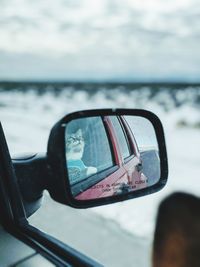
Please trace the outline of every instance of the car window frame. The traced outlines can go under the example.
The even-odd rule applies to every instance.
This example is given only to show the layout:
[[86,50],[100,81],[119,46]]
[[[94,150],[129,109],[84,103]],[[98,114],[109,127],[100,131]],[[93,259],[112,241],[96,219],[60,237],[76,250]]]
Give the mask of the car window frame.
[[121,118],[120,118],[123,125],[126,131],[128,139],[130,143],[131,148],[133,152],[134,157],[137,156],[135,157],[140,157],[140,151],[135,137],[133,132],[128,123],[124,117],[125,116],[121,116]]
[[123,133],[126,144],[127,147],[129,152],[129,156],[125,157],[124,157],[122,152],[121,149],[119,138],[119,136],[116,129],[115,128],[115,127],[112,122],[112,119],[111,121],[115,134],[118,144],[120,153],[121,154],[122,162],[125,163],[129,162],[134,156],[134,154],[132,149],[129,143],[129,139],[127,135],[126,128],[125,130],[124,126],[121,121],[121,116],[115,116],[117,119]]

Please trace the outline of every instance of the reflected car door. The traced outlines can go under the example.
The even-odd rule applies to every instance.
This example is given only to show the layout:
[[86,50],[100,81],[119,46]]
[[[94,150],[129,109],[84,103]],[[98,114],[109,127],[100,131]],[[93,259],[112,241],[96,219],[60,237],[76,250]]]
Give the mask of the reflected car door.
[[128,124],[125,119],[121,116],[115,117],[117,116],[111,116],[110,119],[113,125],[116,137],[120,151],[121,156],[122,166],[125,170],[128,182],[130,188],[128,189],[137,190],[146,187],[147,183],[146,184],[147,179],[146,178],[142,172],[142,162],[141,162],[139,150],[135,139],[133,134]]
[[[135,189],[140,189],[144,188],[148,186],[148,178],[144,175],[143,170],[143,163],[142,161],[140,152],[135,138],[133,132],[130,127],[128,123],[124,117],[122,115],[120,118],[128,138],[131,147],[132,147],[135,158],[135,162],[136,166],[135,173],[132,174],[132,181],[135,185]],[[126,170],[128,171],[131,167],[129,164],[129,162],[128,161],[125,165]]]

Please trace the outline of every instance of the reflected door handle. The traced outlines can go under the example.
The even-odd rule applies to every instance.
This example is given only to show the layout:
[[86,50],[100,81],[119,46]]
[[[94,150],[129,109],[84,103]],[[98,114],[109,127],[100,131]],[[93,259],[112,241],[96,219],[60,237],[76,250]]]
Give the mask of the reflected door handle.
[[139,172],[141,172],[143,168],[142,163],[140,163],[136,165],[136,170]]

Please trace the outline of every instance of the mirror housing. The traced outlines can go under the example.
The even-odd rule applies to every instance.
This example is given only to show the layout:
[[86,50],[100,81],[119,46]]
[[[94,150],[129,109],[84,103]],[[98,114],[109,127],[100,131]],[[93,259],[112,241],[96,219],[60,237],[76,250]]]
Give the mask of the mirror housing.
[[[167,157],[164,134],[162,125],[158,117],[151,112],[145,110],[133,109],[103,109],[99,110],[91,110],[81,111],[69,114],[56,123],[51,131],[48,143],[47,156],[47,160],[51,169],[51,176],[48,182],[48,190],[51,196],[56,201],[77,208],[85,208],[108,204],[126,200],[151,194],[160,190],[164,187],[167,181],[168,173],[168,168]],[[92,164],[83,162],[83,155],[80,156],[80,148],[79,151],[79,161],[84,167],[84,175],[80,176],[75,175],[78,169],[74,168],[71,172],[71,158],[76,157],[68,148],[73,145],[74,135],[71,129],[76,129],[76,135],[79,135],[74,142],[84,142],[82,150],[84,150],[88,144],[87,140],[85,141],[80,132],[79,128],[83,129],[82,122],[89,122],[90,129],[89,133],[91,136],[91,131],[94,127],[94,119],[98,120],[101,119],[106,129],[106,120],[114,119],[119,121],[123,128],[128,128],[132,132],[130,125],[127,121],[128,117],[137,118],[136,123],[140,125],[140,118],[149,122],[152,128],[155,136],[154,145],[156,142],[156,153],[151,153],[151,157],[139,147],[137,151],[133,151],[133,156],[130,155],[130,159],[134,159],[137,163],[134,167],[135,173],[141,177],[137,181],[123,178],[123,182],[116,178],[120,170],[126,170],[123,177],[130,177],[130,169],[125,166],[133,166],[133,161],[125,159],[121,161],[116,159],[114,160],[112,155],[113,165],[110,168],[115,175],[101,170],[93,160]],[[136,138],[134,134],[130,133],[135,141],[138,148],[138,141],[144,140],[145,131],[144,126],[141,126],[140,131]],[[150,172],[156,169],[157,176],[156,180],[149,182]],[[108,143],[113,143],[112,138],[108,129],[107,131]],[[131,145],[131,138],[128,132],[126,138],[129,147]],[[90,153],[90,159],[94,152],[98,155],[94,148]],[[104,150],[103,153],[108,158],[108,150]],[[68,130],[72,134],[68,139]],[[114,148],[112,148],[112,154],[114,154]],[[110,183],[112,177],[116,177]],[[107,158],[104,163],[108,162]],[[123,123],[128,125],[122,125]]]

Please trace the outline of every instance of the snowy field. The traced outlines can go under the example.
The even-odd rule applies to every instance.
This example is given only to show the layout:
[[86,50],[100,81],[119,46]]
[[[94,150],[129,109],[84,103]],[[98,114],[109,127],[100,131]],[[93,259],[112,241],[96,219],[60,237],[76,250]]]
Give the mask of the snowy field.
[[200,87],[189,87],[177,90],[169,88],[165,88],[153,91],[154,89],[147,87],[138,88],[137,90],[129,90],[122,86],[114,86],[108,89],[104,86],[98,86],[95,91],[89,90],[79,90],[72,86],[66,86],[56,94],[52,87],[47,87],[44,93],[33,88],[26,91],[12,90],[5,91],[3,85],[0,91],[0,118],[4,128],[11,154],[14,155],[25,152],[44,152],[46,149],[49,132],[54,123],[67,113],[82,109],[103,108],[113,107],[118,108],[143,108],[151,111],[157,114],[163,123],[166,137],[169,165],[169,179],[167,185],[161,192],[145,197],[121,203],[91,209],[93,213],[97,213],[104,218],[114,221],[123,229],[137,236],[151,239],[153,233],[156,213],[158,205],[163,198],[170,193],[176,191],[183,191],[192,193],[198,195],[200,194],[200,155],[199,151],[200,145]]

